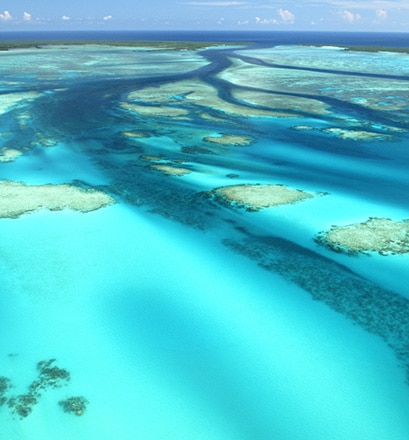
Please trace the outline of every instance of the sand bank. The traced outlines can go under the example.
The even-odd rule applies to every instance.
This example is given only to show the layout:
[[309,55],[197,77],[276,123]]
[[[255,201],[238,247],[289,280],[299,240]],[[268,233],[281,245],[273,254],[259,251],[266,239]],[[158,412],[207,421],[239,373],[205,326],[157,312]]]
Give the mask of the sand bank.
[[358,253],[373,252],[377,252],[382,255],[409,253],[409,219],[398,221],[394,221],[388,218],[377,218],[373,217],[364,222],[340,227],[334,226],[327,232],[321,232],[317,238],[317,241],[324,244],[333,250],[339,252]]
[[314,197],[313,194],[296,189],[292,189],[280,184],[270,184],[260,185],[240,184],[242,185],[227,186],[214,189],[209,193],[221,201],[232,205],[252,211],[256,211],[265,208],[294,203],[303,200]]
[[24,214],[41,209],[47,209],[52,211],[56,211],[66,209],[70,209],[82,212],[89,212],[115,203],[113,198],[101,191],[93,189],[85,189],[67,184],[63,184],[27,185],[23,183],[7,181],[0,181],[0,218],[16,218]]

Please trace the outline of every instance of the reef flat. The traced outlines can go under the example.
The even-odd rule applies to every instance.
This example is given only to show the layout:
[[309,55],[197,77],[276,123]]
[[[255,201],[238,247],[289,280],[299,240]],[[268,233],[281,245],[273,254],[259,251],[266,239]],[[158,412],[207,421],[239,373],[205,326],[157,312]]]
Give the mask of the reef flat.
[[53,211],[57,211],[65,209],[70,209],[86,213],[110,205],[114,203],[114,199],[101,191],[93,189],[85,189],[67,184],[63,184],[27,185],[23,183],[7,181],[0,181],[0,218],[16,218],[24,214],[35,211],[39,209],[45,209]]
[[212,143],[220,145],[249,146],[254,140],[248,136],[242,136],[224,133],[219,136],[208,136],[202,139],[206,142]]
[[370,218],[364,222],[345,226],[334,226],[327,232],[323,232],[318,236],[317,241],[322,243],[329,247],[334,251],[354,253],[377,252],[382,255],[409,253],[409,220],[395,221],[388,218]]
[[216,188],[209,193],[218,199],[226,203],[249,210],[256,211],[261,209],[293,203],[308,199],[314,195],[301,190],[288,188],[284,185],[255,185],[245,184]]

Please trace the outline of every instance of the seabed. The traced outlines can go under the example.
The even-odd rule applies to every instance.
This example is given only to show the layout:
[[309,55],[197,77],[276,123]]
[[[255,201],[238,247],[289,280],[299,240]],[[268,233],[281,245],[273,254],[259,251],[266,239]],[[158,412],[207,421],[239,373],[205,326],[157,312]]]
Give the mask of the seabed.
[[409,134],[407,53],[323,46],[262,46],[201,43],[147,44],[61,42],[52,44],[25,44],[0,52],[0,270],[2,281],[0,304],[0,438],[17,440],[164,439],[407,440],[409,430],[409,313],[408,148]]

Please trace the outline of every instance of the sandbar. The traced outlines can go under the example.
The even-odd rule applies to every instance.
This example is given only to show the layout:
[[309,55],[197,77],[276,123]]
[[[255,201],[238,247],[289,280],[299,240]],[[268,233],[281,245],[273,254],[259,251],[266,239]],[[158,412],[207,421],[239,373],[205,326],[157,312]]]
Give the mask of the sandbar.
[[18,158],[18,157],[22,155],[22,152],[18,150],[11,148],[10,148],[5,147],[0,150],[0,162],[11,162]]
[[57,211],[65,209],[69,209],[86,213],[115,203],[114,199],[110,196],[99,190],[93,189],[86,189],[68,184],[59,184],[27,185],[20,182],[4,181],[0,181],[0,218],[17,218],[21,215],[42,209]]
[[202,138],[204,141],[221,145],[245,146],[250,145],[253,141],[252,137],[231,134],[222,134],[219,136],[210,136]]
[[369,131],[350,129],[345,129],[332,127],[323,130],[324,132],[332,134],[342,139],[348,140],[361,141],[374,141],[393,140],[392,136],[385,134],[378,133]]
[[125,137],[132,138],[147,138],[150,136],[147,134],[142,132],[136,131],[122,131],[120,134]]
[[174,167],[170,165],[162,164],[155,164],[150,166],[150,168],[157,170],[165,174],[175,176],[182,176],[191,173],[191,170],[190,170],[186,168],[178,167]]
[[327,246],[331,249],[338,252],[355,253],[377,252],[382,255],[399,254],[409,253],[409,219],[397,221],[387,218],[380,218],[372,217],[363,222],[339,227],[334,225],[328,232],[321,232],[317,237],[316,241]]
[[209,193],[221,201],[240,208],[245,208],[250,211],[257,211],[261,209],[266,208],[294,203],[314,197],[315,195],[298,189],[292,189],[284,185],[278,184],[239,184],[241,185],[227,186],[214,189]]

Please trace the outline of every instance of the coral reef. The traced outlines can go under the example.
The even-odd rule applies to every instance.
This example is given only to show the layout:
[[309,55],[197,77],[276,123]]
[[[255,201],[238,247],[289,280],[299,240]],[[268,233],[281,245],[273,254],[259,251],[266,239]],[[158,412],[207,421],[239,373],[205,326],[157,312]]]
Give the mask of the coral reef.
[[16,149],[3,147],[0,151],[0,162],[11,162],[17,159],[18,157],[22,155],[22,152]]
[[332,134],[342,139],[358,141],[374,141],[393,140],[393,137],[390,135],[369,131],[353,129],[345,129],[341,128],[331,127],[321,131]]
[[73,414],[79,416],[83,415],[84,412],[88,404],[89,403],[87,399],[81,396],[76,396],[78,397],[71,397],[64,400],[58,402],[58,403],[62,408],[64,412]]
[[206,142],[213,143],[221,145],[244,146],[250,145],[253,141],[252,137],[247,136],[243,136],[231,134],[222,134],[219,136],[209,136],[202,138]]
[[3,376],[0,376],[0,406],[4,405],[7,401],[6,392],[7,394],[8,390],[12,388],[12,387],[11,383],[9,379]]
[[181,167],[175,167],[170,165],[164,164],[155,164],[150,166],[150,168],[154,169],[163,173],[167,175],[176,176],[182,176],[190,173],[191,172],[189,169]]
[[68,209],[84,212],[89,212],[115,203],[113,198],[101,191],[94,189],[85,189],[73,185],[65,184],[28,185],[19,182],[5,181],[0,181],[0,218],[16,218],[24,214],[41,209],[47,209],[53,211]]
[[380,218],[372,217],[364,222],[340,227],[334,225],[328,232],[320,232],[316,239],[317,242],[324,245],[337,252],[356,253],[377,252],[382,255],[409,253],[409,219],[398,221],[394,221],[388,218]]
[[[21,394],[14,396],[10,396],[10,391],[13,387],[10,379],[0,376],[0,406],[7,405],[13,414],[17,414],[20,418],[24,418],[31,414],[35,405],[37,405],[44,393],[51,389],[63,387],[67,385],[71,378],[68,370],[58,367],[55,363],[56,359],[42,360],[37,363],[37,376],[30,384],[26,393]],[[88,402],[84,397],[73,397],[66,400],[59,402],[65,412],[75,413],[77,415],[82,415]]]
[[[296,284],[306,291],[315,300],[320,301],[372,334],[382,339],[393,351],[396,357],[406,370],[407,379],[409,383],[409,300],[368,280],[359,276],[345,267],[331,260],[289,241],[277,237],[253,235],[247,232],[247,237],[240,240],[224,239],[224,244],[233,250],[253,260],[265,269],[279,274],[285,279]],[[292,258],[287,258],[290,252]]]
[[123,136],[130,138],[147,138],[150,136],[146,133],[137,131],[124,131],[120,133]]
[[269,184],[259,185],[243,184],[241,185],[227,186],[214,189],[210,191],[210,195],[223,202],[241,208],[245,208],[250,211],[257,211],[261,209],[276,206],[293,203],[314,197],[313,194],[296,189],[292,189],[280,184]]

